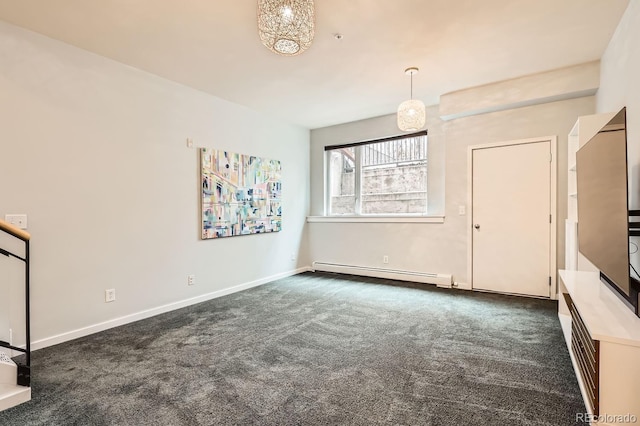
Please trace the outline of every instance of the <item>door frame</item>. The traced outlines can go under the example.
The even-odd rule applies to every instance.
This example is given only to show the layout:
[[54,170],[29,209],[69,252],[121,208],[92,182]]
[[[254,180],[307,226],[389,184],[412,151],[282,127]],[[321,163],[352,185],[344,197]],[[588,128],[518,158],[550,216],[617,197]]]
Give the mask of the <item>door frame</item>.
[[550,205],[551,219],[550,234],[549,275],[551,278],[550,292],[549,299],[557,299],[557,218],[558,214],[557,205],[557,136],[545,136],[541,137],[473,145],[467,146],[467,160],[468,166],[467,177],[467,274],[470,288],[474,290],[473,281],[473,172],[473,151],[483,149],[543,142],[549,142],[551,154],[550,165]]

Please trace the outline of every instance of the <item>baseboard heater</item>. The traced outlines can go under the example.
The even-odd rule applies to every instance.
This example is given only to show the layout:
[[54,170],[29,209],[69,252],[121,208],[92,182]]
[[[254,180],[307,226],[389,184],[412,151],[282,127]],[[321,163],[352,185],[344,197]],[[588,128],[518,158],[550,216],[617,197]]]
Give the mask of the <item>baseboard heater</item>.
[[445,288],[452,288],[452,275],[448,274],[430,273],[401,270],[397,270],[385,268],[366,267],[360,266],[321,262],[313,262],[312,267],[313,271],[319,271],[340,273],[363,276],[398,280],[432,284]]

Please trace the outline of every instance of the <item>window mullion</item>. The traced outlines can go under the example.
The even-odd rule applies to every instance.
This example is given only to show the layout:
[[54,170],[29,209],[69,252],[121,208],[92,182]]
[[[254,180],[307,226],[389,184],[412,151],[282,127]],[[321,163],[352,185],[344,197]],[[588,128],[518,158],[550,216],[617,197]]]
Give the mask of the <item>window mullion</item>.
[[361,183],[362,161],[362,146],[356,146],[355,149],[354,181],[355,205],[355,214],[360,216],[362,203],[361,194]]
[[331,151],[325,151],[324,162],[323,171],[324,169],[324,179],[325,183],[324,190],[324,215],[331,215],[331,188],[332,183],[330,170],[331,156]]

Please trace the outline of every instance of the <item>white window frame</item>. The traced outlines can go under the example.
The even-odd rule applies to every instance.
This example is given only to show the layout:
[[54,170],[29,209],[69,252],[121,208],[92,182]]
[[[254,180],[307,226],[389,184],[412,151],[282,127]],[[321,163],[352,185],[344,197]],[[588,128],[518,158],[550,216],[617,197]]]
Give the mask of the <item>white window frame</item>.
[[[362,213],[361,175],[362,149],[354,149],[354,182],[355,214],[351,215],[343,215],[331,214],[331,174],[329,170],[331,152],[339,148],[356,147],[395,140],[406,139],[424,136],[428,137],[426,130],[414,133],[401,135],[385,138],[365,141],[349,144],[326,146],[324,156],[324,210],[324,216],[314,216],[308,217],[308,222],[341,222],[345,223],[356,222],[410,222],[433,223],[444,223],[444,216],[429,215],[428,210],[424,213],[373,214],[371,213]],[[429,173],[427,164],[427,180]]]

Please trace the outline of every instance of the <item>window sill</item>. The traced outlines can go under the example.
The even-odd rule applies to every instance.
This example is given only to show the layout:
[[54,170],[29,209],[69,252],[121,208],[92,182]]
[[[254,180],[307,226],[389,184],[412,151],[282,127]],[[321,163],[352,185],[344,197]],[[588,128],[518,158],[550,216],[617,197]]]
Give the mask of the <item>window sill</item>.
[[343,216],[307,216],[307,223],[444,223],[444,216],[399,216],[395,215],[357,216]]

